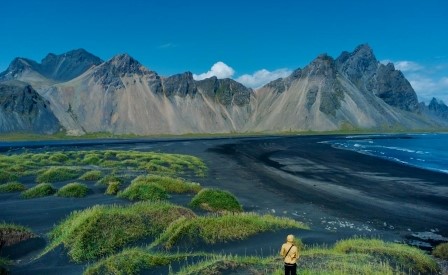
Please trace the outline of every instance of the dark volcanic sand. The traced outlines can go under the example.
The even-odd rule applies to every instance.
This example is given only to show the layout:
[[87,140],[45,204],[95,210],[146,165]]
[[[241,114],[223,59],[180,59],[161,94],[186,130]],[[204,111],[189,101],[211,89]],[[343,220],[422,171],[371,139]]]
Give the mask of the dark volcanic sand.
[[[206,187],[217,187],[228,190],[237,196],[246,210],[285,216],[305,222],[311,226],[311,231],[295,230],[284,230],[264,233],[244,241],[204,247],[200,250],[253,255],[270,255],[275,254],[288,233],[296,234],[307,244],[333,243],[339,239],[355,235],[370,235],[393,241],[421,241],[432,243],[411,235],[423,232],[431,237],[448,236],[448,175],[416,168],[354,152],[332,148],[329,144],[318,143],[335,138],[331,136],[299,136],[293,137],[235,138],[186,140],[163,140],[99,141],[85,142],[81,145],[73,142],[66,146],[62,142],[45,147],[49,143],[7,143],[0,150],[7,151],[12,146],[17,150],[32,145],[33,150],[74,150],[105,149],[158,151],[162,152],[191,154],[202,158],[209,167],[208,177],[196,180]],[[129,203],[124,200],[102,195],[103,189],[94,189],[93,193],[83,199],[70,199],[54,197],[26,200],[20,199],[18,194],[0,194],[0,220],[29,226],[37,233],[44,235],[60,220],[74,210],[88,207],[95,204],[118,203]],[[79,274],[84,267],[70,262],[61,248],[32,263],[26,263],[43,248],[42,242],[34,242],[35,250],[23,256],[12,248],[9,252],[10,257],[21,261],[12,271],[19,274],[34,273],[51,273]],[[172,201],[185,205],[191,199],[174,195]]]

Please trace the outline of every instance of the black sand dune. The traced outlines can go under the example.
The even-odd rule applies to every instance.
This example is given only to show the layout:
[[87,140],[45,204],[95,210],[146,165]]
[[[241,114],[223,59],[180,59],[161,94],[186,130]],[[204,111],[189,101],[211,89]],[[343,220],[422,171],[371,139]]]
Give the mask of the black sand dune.
[[[209,168],[208,176],[197,180],[205,187],[218,187],[234,193],[243,205],[245,210],[290,217],[308,223],[311,231],[298,230],[293,232],[283,230],[273,233],[264,233],[244,241],[203,247],[204,251],[235,253],[243,255],[274,255],[288,233],[297,234],[307,244],[333,243],[339,239],[355,235],[373,235],[388,240],[419,240],[413,235],[423,231],[448,237],[448,175],[420,169],[349,151],[337,149],[319,142],[336,138],[331,136],[285,137],[164,140],[91,141],[80,144],[76,142],[38,143],[13,143],[3,144],[2,151],[14,150],[19,152],[29,145],[36,150],[116,149],[154,151],[189,154],[201,157]],[[97,204],[130,203],[124,199],[103,195],[104,187],[92,185],[92,192],[84,198],[72,199],[53,197],[25,200],[19,198],[19,194],[0,194],[0,220],[28,226],[43,237],[57,223],[72,211]],[[20,253],[21,247],[7,251],[10,257],[20,263],[11,271],[18,274],[80,274],[84,266],[71,263],[61,247],[36,261],[30,261],[43,248],[42,241],[32,243]],[[186,205],[190,199],[180,196],[172,196],[175,203]],[[36,184],[31,181],[28,186]]]

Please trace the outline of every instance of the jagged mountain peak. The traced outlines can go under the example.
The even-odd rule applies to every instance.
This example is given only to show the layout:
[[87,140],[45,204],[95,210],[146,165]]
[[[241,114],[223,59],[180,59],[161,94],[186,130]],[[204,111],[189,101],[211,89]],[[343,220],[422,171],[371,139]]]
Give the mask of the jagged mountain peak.
[[112,57],[111,59],[104,63],[104,66],[111,68],[114,72],[115,73],[121,74],[122,77],[126,74],[130,75],[131,74],[136,74],[143,75],[151,71],[149,70],[145,67],[138,61],[127,53],[122,53],[124,54],[118,54]]
[[302,73],[311,77],[314,76],[334,76],[336,72],[336,66],[335,61],[332,57],[325,53],[317,56],[309,65],[305,67]]

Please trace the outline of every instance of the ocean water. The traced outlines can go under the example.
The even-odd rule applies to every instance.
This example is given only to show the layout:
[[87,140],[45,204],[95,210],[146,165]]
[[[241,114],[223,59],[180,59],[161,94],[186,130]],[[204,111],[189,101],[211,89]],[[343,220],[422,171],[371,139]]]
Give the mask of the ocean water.
[[448,134],[409,134],[403,135],[369,135],[349,136],[339,139],[326,142],[332,144],[335,148],[351,150],[361,153],[387,159],[409,165],[431,170],[448,173]]

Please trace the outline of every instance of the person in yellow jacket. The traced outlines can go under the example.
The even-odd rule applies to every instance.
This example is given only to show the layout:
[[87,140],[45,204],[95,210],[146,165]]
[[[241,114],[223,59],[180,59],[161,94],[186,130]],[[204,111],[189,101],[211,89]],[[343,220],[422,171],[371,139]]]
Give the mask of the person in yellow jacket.
[[296,275],[297,271],[297,261],[300,257],[298,249],[294,244],[294,236],[292,235],[288,235],[286,240],[287,242],[282,245],[280,252],[280,255],[284,258],[285,275]]

